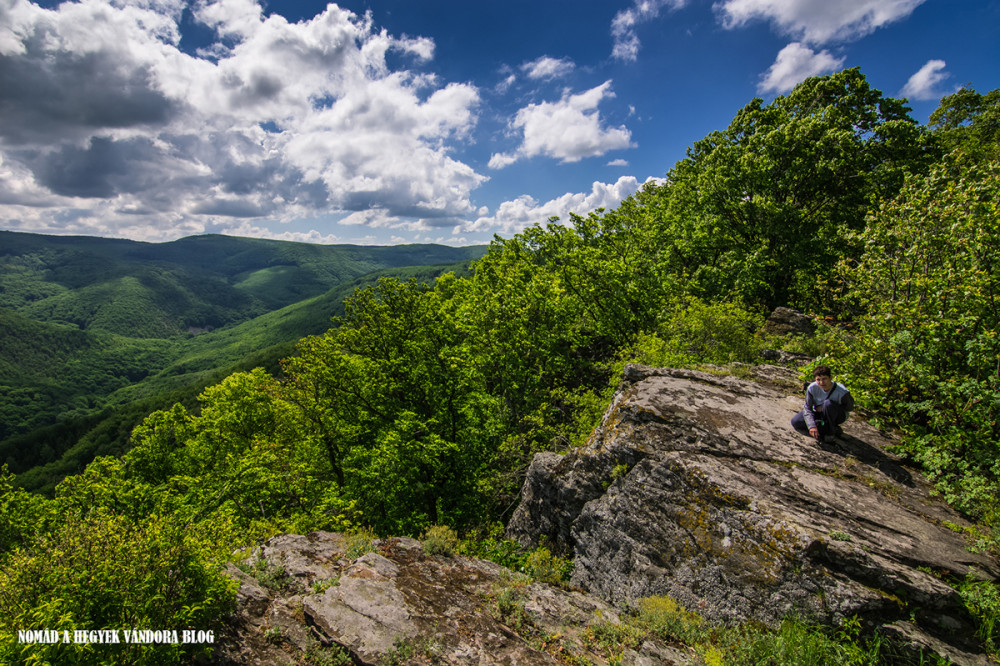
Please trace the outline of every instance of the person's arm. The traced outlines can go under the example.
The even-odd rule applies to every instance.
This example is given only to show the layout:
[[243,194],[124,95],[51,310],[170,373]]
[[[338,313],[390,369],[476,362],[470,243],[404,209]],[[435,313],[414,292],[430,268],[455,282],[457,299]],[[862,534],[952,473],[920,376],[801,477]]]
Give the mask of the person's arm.
[[804,417],[806,425],[811,432],[817,428],[815,420],[815,414],[814,410],[815,404],[811,391],[809,389],[811,386],[806,391],[806,395],[804,413]]

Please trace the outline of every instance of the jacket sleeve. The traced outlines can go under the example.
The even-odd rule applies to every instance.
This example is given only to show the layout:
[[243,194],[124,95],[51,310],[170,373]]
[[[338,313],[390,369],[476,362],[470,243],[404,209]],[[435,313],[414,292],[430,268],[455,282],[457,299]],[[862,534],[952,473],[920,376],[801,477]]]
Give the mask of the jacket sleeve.
[[807,388],[806,393],[804,413],[804,420],[809,430],[816,428],[815,415],[814,409],[815,405],[811,391]]
[[841,398],[840,403],[845,413],[852,411],[854,408],[854,400],[849,390],[848,391],[845,386],[845,393]]

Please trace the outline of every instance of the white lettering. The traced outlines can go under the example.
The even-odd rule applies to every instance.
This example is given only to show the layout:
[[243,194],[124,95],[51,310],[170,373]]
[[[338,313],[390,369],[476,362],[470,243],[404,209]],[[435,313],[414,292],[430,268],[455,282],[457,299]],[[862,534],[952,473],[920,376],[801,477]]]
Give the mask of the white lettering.
[[50,630],[18,630],[18,643],[59,643],[59,635],[58,631]]

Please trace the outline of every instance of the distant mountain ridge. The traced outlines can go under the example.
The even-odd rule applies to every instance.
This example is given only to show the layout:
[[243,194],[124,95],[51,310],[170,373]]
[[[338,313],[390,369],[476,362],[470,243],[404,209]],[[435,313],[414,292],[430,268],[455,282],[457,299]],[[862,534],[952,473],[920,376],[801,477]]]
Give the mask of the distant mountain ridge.
[[84,330],[97,329],[131,337],[165,337],[237,323],[323,293],[336,286],[373,271],[410,266],[448,264],[476,259],[486,253],[486,246],[456,247],[437,245],[369,246],[347,245],[314,245],[296,242],[211,235],[193,236],[163,243],[76,236],[53,236],[0,231],[0,306],[37,321],[73,324]]

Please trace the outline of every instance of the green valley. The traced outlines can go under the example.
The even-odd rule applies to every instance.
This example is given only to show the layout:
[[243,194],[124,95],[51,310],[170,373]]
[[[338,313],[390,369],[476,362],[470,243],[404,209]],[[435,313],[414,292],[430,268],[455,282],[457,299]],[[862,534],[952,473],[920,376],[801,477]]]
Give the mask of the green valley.
[[56,237],[0,231],[0,462],[19,475],[25,487],[50,491],[63,475],[80,471],[95,455],[124,452],[128,432],[148,412],[184,398],[192,402],[199,391],[235,370],[259,365],[277,370],[277,360],[289,354],[298,338],[326,331],[332,317],[343,314],[343,300],[357,288],[387,275],[429,281],[446,270],[467,271],[468,260],[481,256],[486,249],[423,245],[388,247],[328,246],[215,236],[194,237],[160,244],[98,238]]

